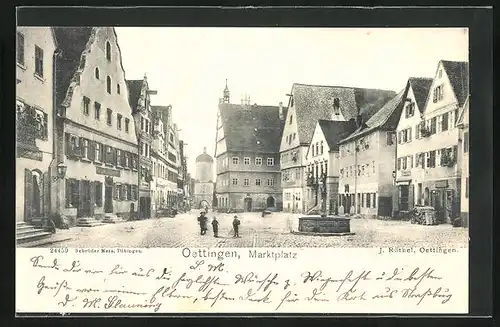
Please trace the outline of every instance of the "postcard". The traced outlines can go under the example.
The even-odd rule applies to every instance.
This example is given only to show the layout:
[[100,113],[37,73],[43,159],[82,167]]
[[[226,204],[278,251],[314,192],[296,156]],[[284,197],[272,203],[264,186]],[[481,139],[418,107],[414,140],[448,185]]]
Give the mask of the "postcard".
[[16,314],[104,314],[301,313],[446,314],[469,313],[468,247],[469,237],[469,43],[468,28],[301,28],[270,27],[236,28],[183,27],[17,26],[16,61]]

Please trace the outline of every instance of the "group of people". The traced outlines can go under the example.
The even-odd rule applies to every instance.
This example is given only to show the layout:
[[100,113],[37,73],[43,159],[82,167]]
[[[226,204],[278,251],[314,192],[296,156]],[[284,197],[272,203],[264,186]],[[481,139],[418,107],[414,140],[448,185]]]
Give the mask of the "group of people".
[[[200,227],[200,235],[205,235],[208,229],[207,226],[208,218],[205,211],[201,211],[203,212],[200,212],[200,217],[199,215],[198,220]],[[239,229],[240,221],[236,215],[233,218],[232,227],[233,225],[233,230],[234,234],[233,237],[240,237],[239,234]],[[215,216],[212,220],[212,226],[214,237],[219,237],[218,234],[219,226],[219,222]]]

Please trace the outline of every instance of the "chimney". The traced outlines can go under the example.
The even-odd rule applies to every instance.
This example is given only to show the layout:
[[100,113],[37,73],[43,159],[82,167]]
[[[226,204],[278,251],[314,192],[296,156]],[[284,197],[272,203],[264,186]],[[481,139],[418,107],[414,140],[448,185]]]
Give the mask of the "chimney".
[[358,128],[362,126],[361,125],[363,124],[363,118],[361,114],[358,114],[356,118],[356,124]]
[[283,106],[283,102],[279,102],[279,118],[280,120],[284,120],[285,119],[284,117]]

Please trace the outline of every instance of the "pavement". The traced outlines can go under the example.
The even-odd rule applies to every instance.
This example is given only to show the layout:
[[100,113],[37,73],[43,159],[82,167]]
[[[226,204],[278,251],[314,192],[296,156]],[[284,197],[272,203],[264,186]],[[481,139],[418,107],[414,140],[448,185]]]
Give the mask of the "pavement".
[[[173,218],[155,218],[139,221],[135,221],[92,227],[74,227],[68,230],[60,230],[53,236],[62,240],[52,244],[39,245],[43,247],[132,247],[138,248],[159,247],[323,247],[376,247],[399,246],[467,246],[468,240],[468,228],[455,228],[447,224],[433,226],[415,225],[405,221],[386,221],[382,220],[357,218],[351,219],[351,230],[356,235],[340,236],[321,236],[299,235],[290,232],[298,228],[298,218],[303,215],[278,212],[266,216],[262,218],[260,213],[242,213],[237,215],[241,221],[240,230],[240,238],[232,238],[232,221],[234,214],[224,214],[209,212],[208,229],[207,235],[201,236],[197,219],[199,212],[193,211],[188,213],[180,214]],[[211,227],[211,221],[214,215],[219,219],[219,238],[214,238]]]

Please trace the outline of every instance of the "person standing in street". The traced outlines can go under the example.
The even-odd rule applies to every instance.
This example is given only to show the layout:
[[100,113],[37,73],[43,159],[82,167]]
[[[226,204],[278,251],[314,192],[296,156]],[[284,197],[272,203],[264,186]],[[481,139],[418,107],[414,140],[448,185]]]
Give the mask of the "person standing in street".
[[207,218],[204,211],[201,211],[199,218],[198,216],[198,220],[200,227],[200,235],[205,235],[207,230],[206,224],[207,222]]
[[214,236],[216,238],[218,238],[218,231],[219,223],[215,216],[212,221],[212,224]]
[[239,229],[240,221],[236,215],[235,215],[233,220],[233,224],[234,236],[232,237],[240,237],[239,234]]

